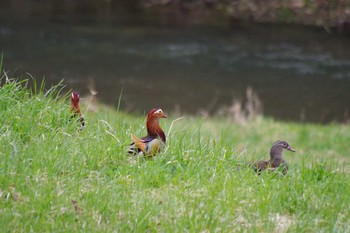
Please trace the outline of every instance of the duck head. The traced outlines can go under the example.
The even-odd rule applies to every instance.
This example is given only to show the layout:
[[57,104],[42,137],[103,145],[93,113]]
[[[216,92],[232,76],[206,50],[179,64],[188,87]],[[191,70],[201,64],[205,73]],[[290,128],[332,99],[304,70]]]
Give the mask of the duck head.
[[148,114],[147,119],[147,121],[150,121],[156,119],[160,120],[158,119],[162,118],[167,118],[167,117],[162,110],[163,109],[157,108],[153,108],[153,110],[152,108]]
[[288,142],[281,140],[279,140],[274,143],[273,144],[271,148],[270,153],[271,158],[282,157],[282,153],[283,149],[288,150],[293,152],[297,152],[288,144]]

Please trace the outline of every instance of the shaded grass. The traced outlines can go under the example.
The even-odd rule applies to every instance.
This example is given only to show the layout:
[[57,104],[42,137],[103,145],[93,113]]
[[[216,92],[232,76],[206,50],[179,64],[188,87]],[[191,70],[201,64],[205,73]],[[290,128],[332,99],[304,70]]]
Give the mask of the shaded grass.
[[[87,125],[83,131],[78,132],[79,123],[69,122],[69,104],[67,98],[57,98],[58,87],[47,92],[42,88],[33,94],[19,82],[8,81],[0,88],[0,142],[1,146],[0,181],[0,228],[2,232],[201,232],[320,232],[349,232],[350,219],[349,150],[350,133],[348,125],[323,125],[284,123],[265,118],[259,118],[244,125],[237,125],[224,118],[205,119],[189,116],[175,123],[168,138],[167,152],[159,154],[156,159],[146,161],[141,158],[129,158],[126,152],[131,132],[141,136],[145,133],[144,116],[138,117],[104,107],[100,112],[85,114]],[[256,175],[245,164],[250,161],[268,157],[268,152],[272,143],[279,139],[285,139],[296,149],[297,153],[284,152],[285,157],[290,163],[289,174],[284,177],[277,173]],[[160,122],[167,133],[174,117]]]

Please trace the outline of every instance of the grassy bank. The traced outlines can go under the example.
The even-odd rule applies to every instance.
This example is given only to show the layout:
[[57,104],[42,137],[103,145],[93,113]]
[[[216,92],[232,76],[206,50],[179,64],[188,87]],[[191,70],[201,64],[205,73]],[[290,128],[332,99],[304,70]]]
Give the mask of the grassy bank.
[[[69,121],[69,99],[58,97],[57,88],[50,91],[39,90],[33,93],[16,82],[6,82],[3,78],[0,93],[0,172],[0,226],[1,232],[241,232],[350,232],[350,182],[348,173],[350,157],[350,131],[348,125],[322,125],[283,123],[261,117],[241,126],[226,119],[205,119],[187,116],[171,125],[176,116],[168,113],[169,118],[162,120],[161,124],[168,136],[167,149],[155,159],[146,161],[128,157],[126,153],[131,133],[142,136],[145,132],[143,116],[135,116],[107,108],[85,114],[87,125],[83,131],[77,131],[79,125]],[[265,173],[258,177],[244,163],[256,159],[267,158],[271,144],[278,139],[285,139],[296,149],[296,153],[284,152],[285,158],[290,162],[290,169],[287,176]],[[167,113],[166,105],[162,109]]]

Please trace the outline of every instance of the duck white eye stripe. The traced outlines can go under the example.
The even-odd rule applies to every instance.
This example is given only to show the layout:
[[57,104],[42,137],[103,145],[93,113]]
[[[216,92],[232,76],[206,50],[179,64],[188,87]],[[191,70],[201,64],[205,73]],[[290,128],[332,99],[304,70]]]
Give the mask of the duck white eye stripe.
[[162,110],[160,109],[156,111],[154,112],[156,113],[162,113]]
[[276,141],[276,142],[271,145],[274,146],[280,143],[282,141],[278,140],[280,141]]
[[286,142],[279,140],[280,141],[276,141],[276,142],[272,144],[272,147],[274,147],[281,144],[286,144]]

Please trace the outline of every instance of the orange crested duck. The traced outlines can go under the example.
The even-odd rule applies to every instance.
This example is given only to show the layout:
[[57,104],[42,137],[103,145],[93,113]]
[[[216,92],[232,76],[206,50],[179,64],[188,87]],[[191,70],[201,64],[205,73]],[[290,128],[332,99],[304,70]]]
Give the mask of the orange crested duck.
[[69,122],[70,121],[74,118],[78,117],[77,120],[78,121],[81,123],[80,130],[83,130],[85,123],[84,119],[80,110],[79,99],[80,101],[80,96],[78,92],[72,92],[71,99],[71,110],[72,116],[71,114]]
[[272,171],[276,170],[280,165],[282,168],[282,172],[285,176],[288,170],[288,163],[283,159],[282,154],[283,150],[285,149],[294,152],[296,151],[285,141],[279,140],[274,143],[273,143],[271,148],[270,151],[270,160],[266,161],[259,161],[255,163],[251,164],[251,166],[254,170],[256,172],[260,175],[262,171],[266,170],[267,169],[271,171]]
[[140,155],[145,155],[151,157],[158,153],[165,144],[166,142],[166,138],[165,134],[161,128],[159,123],[159,119],[163,118],[167,118],[167,117],[160,108],[154,108],[148,113],[146,122],[147,132],[147,136],[140,138],[132,134],[131,137],[133,142],[132,142],[128,151],[129,154]]

